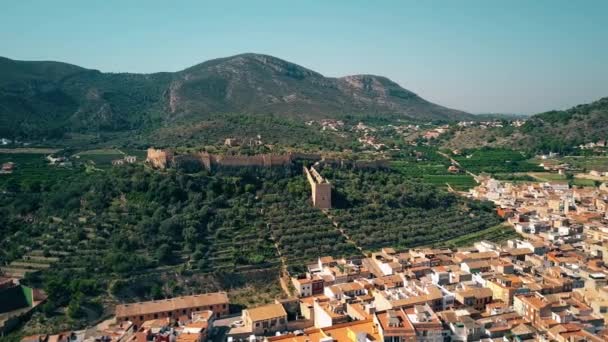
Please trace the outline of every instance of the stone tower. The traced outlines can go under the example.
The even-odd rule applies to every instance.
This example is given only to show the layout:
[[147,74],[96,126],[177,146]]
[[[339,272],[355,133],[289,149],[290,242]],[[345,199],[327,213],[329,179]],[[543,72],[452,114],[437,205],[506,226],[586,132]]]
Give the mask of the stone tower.
[[312,167],[309,169],[304,166],[304,171],[310,184],[311,188],[313,207],[321,209],[331,209],[331,184],[325,179]]

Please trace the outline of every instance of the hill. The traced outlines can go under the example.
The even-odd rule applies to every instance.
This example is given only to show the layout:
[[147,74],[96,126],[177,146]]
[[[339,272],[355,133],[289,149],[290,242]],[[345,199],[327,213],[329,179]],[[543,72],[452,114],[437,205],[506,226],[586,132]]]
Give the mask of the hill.
[[271,56],[255,54],[244,54],[211,60],[174,73],[133,74],[129,73],[107,73],[58,62],[30,62],[0,58],[0,135],[30,138],[43,137],[57,137],[66,132],[90,132],[136,130],[171,126],[178,122],[195,122],[224,113],[255,115],[271,115],[301,121],[310,119],[333,118],[345,115],[373,115],[425,120],[455,120],[471,118],[470,114],[433,104],[384,77],[372,75],[356,75],[337,78],[330,78],[298,65]]
[[480,114],[475,114],[475,119],[479,121],[504,120],[515,120],[526,119],[531,115],[512,113],[478,113]]
[[592,103],[579,105],[566,110],[556,110],[537,114],[529,117],[524,125],[517,128],[510,126],[495,128],[470,127],[462,129],[458,129],[450,135],[448,140],[444,142],[444,146],[450,148],[473,148],[482,146],[505,147],[512,147],[525,150],[540,151],[568,152],[581,144],[608,139],[608,96]]

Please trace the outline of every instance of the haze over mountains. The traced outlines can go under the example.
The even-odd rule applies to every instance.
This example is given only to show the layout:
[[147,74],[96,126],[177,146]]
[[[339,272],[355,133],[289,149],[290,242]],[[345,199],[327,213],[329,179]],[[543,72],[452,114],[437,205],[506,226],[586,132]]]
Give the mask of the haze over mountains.
[[41,134],[56,127],[65,130],[119,130],[139,128],[151,122],[169,123],[181,119],[194,119],[221,113],[272,114],[300,119],[329,118],[347,114],[386,115],[425,120],[457,120],[473,118],[470,114],[431,103],[387,78],[373,75],[355,75],[338,78],[330,78],[298,65],[271,56],[256,54],[244,54],[207,61],[175,73],[164,72],[151,74],[106,73],[60,62],[46,62],[18,61],[0,57],[0,126],[17,130],[27,127],[29,132],[38,130]]

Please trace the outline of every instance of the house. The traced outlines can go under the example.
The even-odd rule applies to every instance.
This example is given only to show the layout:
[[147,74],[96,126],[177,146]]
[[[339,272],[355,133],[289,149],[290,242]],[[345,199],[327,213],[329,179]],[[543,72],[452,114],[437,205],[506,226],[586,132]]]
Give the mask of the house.
[[517,295],[514,297],[513,306],[514,310],[535,326],[538,326],[543,318],[551,317],[551,305],[542,295],[535,293],[527,295]]
[[346,283],[333,285],[325,288],[324,293],[328,298],[340,300],[343,299],[351,299],[357,296],[367,294],[364,286],[357,282],[352,282],[350,283]]
[[235,147],[240,145],[241,143],[240,139],[234,138],[226,138],[224,142],[224,145],[230,147]]
[[117,305],[115,311],[117,322],[126,321],[130,321],[138,327],[145,321],[156,319],[165,318],[176,320],[183,315],[190,315],[194,312],[206,310],[212,311],[216,317],[221,317],[227,315],[229,311],[229,301],[226,292],[217,292],[211,293],[179,297],[161,300],[124,304]]
[[474,287],[461,290],[457,290],[455,293],[455,297],[456,301],[465,306],[474,308],[481,311],[485,310],[487,304],[492,302],[493,295],[492,291],[488,288],[476,288]]
[[337,300],[330,300],[325,298],[323,299],[316,299],[313,303],[314,326],[318,328],[324,328],[344,323],[350,321],[347,304]]
[[259,335],[265,335],[279,331],[283,331],[287,329],[287,313],[282,304],[278,304],[270,304],[243,310],[242,315],[242,319],[245,325],[252,334]]
[[313,276],[302,278],[298,278],[294,277],[291,279],[294,287],[299,297],[305,297],[322,294],[324,290],[324,279],[317,275],[311,275]]
[[403,310],[399,309],[397,310],[390,310],[379,312],[374,315],[374,322],[378,328],[378,332],[384,342],[412,342],[416,341],[416,332],[412,324]]
[[416,305],[415,307],[404,309],[408,319],[414,327],[416,334],[416,341],[431,342],[440,342],[445,340],[443,325],[442,324],[438,317],[429,305]]
[[266,337],[263,342],[303,342],[307,341],[314,342],[347,342],[362,341],[379,342],[383,339],[379,335],[376,325],[371,319],[354,321],[323,328],[311,328],[298,332],[290,333],[278,336]]
[[128,155],[124,157],[124,161],[127,163],[132,164],[136,162],[137,161],[137,157],[135,156]]

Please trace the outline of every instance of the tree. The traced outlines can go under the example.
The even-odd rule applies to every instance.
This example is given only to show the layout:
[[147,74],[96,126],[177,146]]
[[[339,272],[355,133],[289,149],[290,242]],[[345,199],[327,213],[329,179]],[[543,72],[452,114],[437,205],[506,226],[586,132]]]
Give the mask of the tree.
[[156,251],[156,257],[158,261],[164,264],[165,264],[169,263],[173,261],[173,251],[169,244],[165,243],[164,242]]

